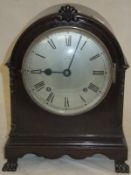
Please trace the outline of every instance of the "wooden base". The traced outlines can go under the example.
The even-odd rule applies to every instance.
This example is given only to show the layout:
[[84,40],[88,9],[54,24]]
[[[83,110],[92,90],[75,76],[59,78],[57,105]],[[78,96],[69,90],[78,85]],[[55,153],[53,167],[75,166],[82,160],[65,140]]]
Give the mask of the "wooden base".
[[[65,138],[61,141],[60,138],[50,139],[48,137],[48,141],[45,139],[40,138],[24,137],[14,137],[9,139],[6,145],[5,150],[5,157],[8,161],[7,162],[4,166],[2,170],[5,171],[16,171],[17,165],[17,159],[23,157],[25,154],[30,153],[34,154],[38,156],[41,156],[52,159],[60,157],[64,155],[68,155],[73,158],[78,159],[82,159],[91,156],[95,154],[102,154],[113,160],[115,160],[115,170],[118,174],[119,172],[124,173],[129,173],[129,167],[125,162],[127,159],[127,147],[124,139],[120,138],[109,138],[107,139],[92,137],[85,140],[85,138],[81,139]],[[99,142],[96,142],[98,138]]]

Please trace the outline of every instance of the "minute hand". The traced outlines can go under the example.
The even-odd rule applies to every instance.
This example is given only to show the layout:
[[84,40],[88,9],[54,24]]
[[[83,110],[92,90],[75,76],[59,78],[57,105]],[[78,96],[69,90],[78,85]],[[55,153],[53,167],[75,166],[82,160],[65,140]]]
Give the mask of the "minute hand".
[[76,48],[73,55],[69,65],[68,67],[68,71],[69,70],[75,57],[76,52],[79,46],[82,36],[81,34],[77,44]]

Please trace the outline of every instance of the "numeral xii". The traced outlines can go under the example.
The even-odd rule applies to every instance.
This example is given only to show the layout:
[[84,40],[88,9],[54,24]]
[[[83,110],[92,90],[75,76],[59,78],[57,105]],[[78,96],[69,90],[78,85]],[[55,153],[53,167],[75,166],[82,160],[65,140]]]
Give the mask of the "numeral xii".
[[71,40],[71,35],[67,35],[69,36],[65,36],[65,40],[66,46],[71,46],[71,42],[72,38]]

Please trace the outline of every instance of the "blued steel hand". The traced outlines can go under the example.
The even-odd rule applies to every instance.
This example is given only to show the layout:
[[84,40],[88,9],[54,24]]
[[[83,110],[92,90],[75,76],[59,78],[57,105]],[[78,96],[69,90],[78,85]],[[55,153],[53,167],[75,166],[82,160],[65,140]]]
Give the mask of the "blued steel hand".
[[40,69],[34,70],[31,70],[32,75],[33,74],[38,74],[45,73],[47,75],[51,75],[53,73],[63,73],[63,71],[53,71],[52,69],[48,68],[44,70]]
[[76,48],[73,55],[69,65],[68,68],[69,71],[70,69],[70,68],[75,57],[76,52],[79,46],[82,36],[81,34],[77,44]]
[[67,77],[71,75],[71,74],[70,70],[66,69],[63,71],[53,71],[52,69],[48,68],[44,70],[40,69],[34,70],[31,70],[32,75],[33,74],[40,74],[45,73],[43,74],[49,75],[54,74],[52,73],[62,74]]

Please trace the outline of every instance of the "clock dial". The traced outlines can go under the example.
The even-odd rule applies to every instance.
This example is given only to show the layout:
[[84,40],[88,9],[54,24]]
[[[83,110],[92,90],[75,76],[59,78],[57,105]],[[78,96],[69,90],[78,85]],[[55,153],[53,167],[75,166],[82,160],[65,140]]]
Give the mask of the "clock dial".
[[32,43],[28,49],[24,57],[22,68],[22,75],[25,88],[32,99],[36,103],[44,109],[59,115],[75,115],[83,113],[90,110],[100,103],[109,91],[110,86],[112,82],[112,64],[109,52],[103,43],[96,36],[89,32],[85,30],[78,28],[65,27],[61,28],[56,28],[43,33],[36,38]]

